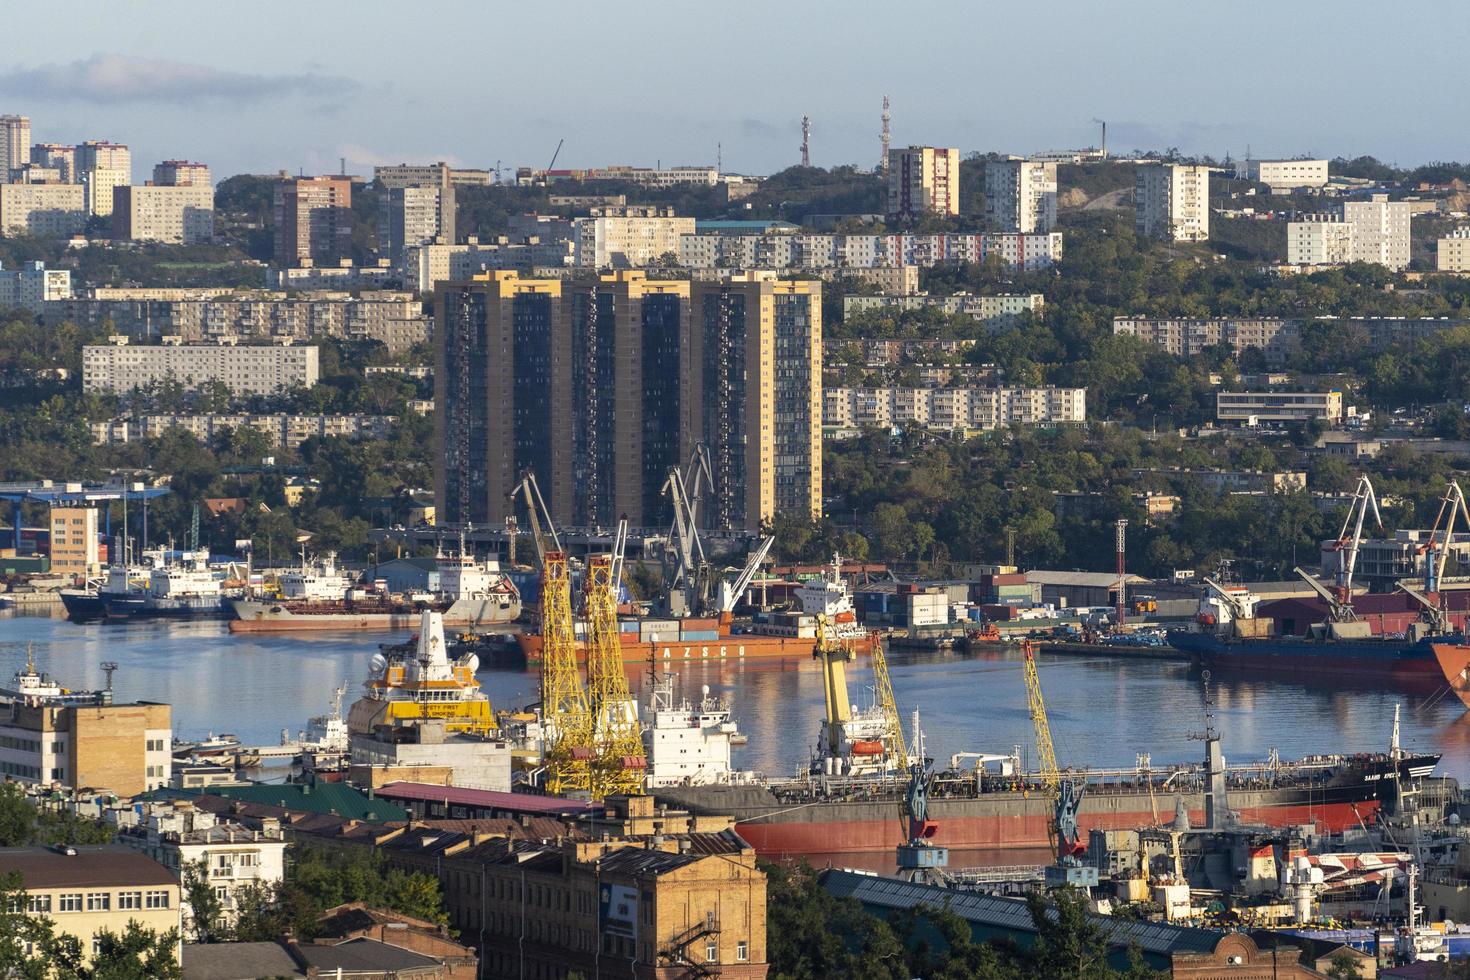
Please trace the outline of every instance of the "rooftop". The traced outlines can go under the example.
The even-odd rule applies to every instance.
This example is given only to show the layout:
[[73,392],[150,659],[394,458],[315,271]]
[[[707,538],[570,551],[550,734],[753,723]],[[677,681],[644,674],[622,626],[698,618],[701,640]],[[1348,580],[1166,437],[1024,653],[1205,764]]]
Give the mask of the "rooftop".
[[47,889],[69,887],[103,887],[112,886],[179,885],[179,879],[165,867],[134,848],[115,845],[77,845],[72,847],[73,856],[60,850],[44,847],[0,848],[0,873],[20,872],[25,889]]
[[524,793],[512,793],[398,781],[385,784],[376,791],[380,799],[433,803],[454,804],[484,808],[509,813],[523,813],[537,815],[579,814],[602,811],[602,805],[590,802]]
[[198,799],[211,796],[245,803],[279,808],[283,810],[327,815],[372,823],[407,822],[409,814],[400,806],[388,799],[377,799],[342,783],[317,782],[309,784],[253,784],[234,786],[211,786],[202,790],[160,789],[145,795],[144,799]]
[[[1027,582],[1031,584],[1096,588],[1113,588],[1117,585],[1119,576],[1115,573],[1071,571],[1034,570],[1025,573]],[[1126,582],[1130,585],[1145,583],[1149,580],[1130,573],[1126,577]]]

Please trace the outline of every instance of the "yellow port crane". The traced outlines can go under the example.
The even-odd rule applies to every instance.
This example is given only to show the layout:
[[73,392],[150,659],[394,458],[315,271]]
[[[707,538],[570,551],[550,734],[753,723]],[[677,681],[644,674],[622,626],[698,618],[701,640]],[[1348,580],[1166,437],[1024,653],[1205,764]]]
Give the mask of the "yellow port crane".
[[[637,714],[624,669],[616,610],[617,598],[616,568],[619,548],[613,554],[596,556],[588,559],[586,592],[588,708],[595,755],[591,765],[591,792],[595,799],[610,793],[637,793],[642,791],[647,764]],[[620,527],[619,540],[626,531],[626,523]]]
[[592,790],[593,726],[586,691],[582,684],[577,662],[570,589],[570,573],[565,551],[545,551],[542,557],[541,633],[542,639],[541,691],[546,787],[552,794]]
[[1059,793],[1060,776],[1035,659],[1034,645],[1028,640],[1023,640],[1021,645],[1024,661],[1024,672],[1030,717],[1034,728],[1039,767],[1042,780],[1053,799]]
[[906,769],[910,762],[903,733],[903,728],[881,643],[873,643],[873,667],[876,702],[880,708],[886,721],[885,748],[889,758],[899,770]]

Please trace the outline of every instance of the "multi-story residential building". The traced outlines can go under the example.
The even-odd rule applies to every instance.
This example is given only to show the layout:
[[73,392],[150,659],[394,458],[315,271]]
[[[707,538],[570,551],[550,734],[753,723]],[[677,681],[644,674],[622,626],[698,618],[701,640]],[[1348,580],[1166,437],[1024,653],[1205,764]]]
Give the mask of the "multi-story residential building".
[[1201,488],[1216,493],[1287,493],[1305,490],[1307,486],[1307,473],[1303,471],[1278,471],[1166,468],[1140,468],[1130,470],[1132,476],[1146,480],[1154,487],[1173,487],[1176,483],[1193,481],[1198,482]]
[[143,341],[175,336],[185,343],[238,339],[275,339],[305,341],[332,337],[374,341],[384,344],[391,352],[400,353],[429,340],[431,321],[423,312],[423,304],[409,292],[369,291],[355,296],[344,292],[312,291],[291,294],[259,290],[201,289],[123,289],[93,288],[90,296],[50,302],[44,309],[47,322],[69,321],[95,327],[110,322],[112,332]]
[[374,166],[374,182],[384,189],[398,189],[410,187],[447,185],[451,179],[451,170],[447,163],[441,162],[435,164],[419,165],[402,164]]
[[1086,388],[912,388],[890,387],[886,388],[827,388],[824,394],[824,427],[839,429],[871,427],[887,428],[912,426],[949,431],[1037,425],[1079,424],[1086,422]]
[[695,218],[675,216],[673,209],[648,206],[626,206],[592,209],[592,217],[573,219],[574,265],[590,269],[635,268],[649,265],[665,256],[679,255],[681,237],[695,233]]
[[267,283],[271,288],[293,290],[360,289],[378,289],[395,288],[401,285],[402,274],[391,266],[387,259],[379,259],[373,264],[356,265],[348,258],[332,264],[319,265],[306,258],[299,266],[269,269],[267,273]]
[[62,183],[77,183],[79,179],[76,166],[76,146],[51,143],[37,143],[32,146],[30,152],[30,164],[56,170]]
[[888,215],[909,218],[925,215],[957,216],[960,212],[960,158],[958,149],[923,146],[890,149],[888,155]]
[[1267,184],[1272,193],[1288,192],[1296,189],[1325,186],[1329,178],[1329,162],[1325,160],[1302,159],[1288,160],[1248,160],[1241,162],[1236,171],[1236,178]]
[[171,244],[197,244],[212,241],[214,230],[214,193],[207,182],[199,184],[170,185],[120,186],[113,189],[112,233],[114,240],[149,241]]
[[455,236],[455,190],[446,180],[443,184],[390,187],[383,198],[379,218],[379,243],[383,253],[395,267],[404,268],[408,248],[437,242],[453,244]]
[[986,162],[985,179],[986,216],[992,227],[1002,231],[1024,233],[1050,232],[1055,227],[1057,214],[1057,184],[1055,163],[1013,157],[1005,160],[994,160]]
[[204,445],[213,444],[227,432],[243,428],[250,428],[265,434],[274,448],[295,450],[309,439],[334,437],[364,440],[381,440],[388,436],[397,420],[395,416],[361,415],[217,414],[189,415],[139,415],[89,423],[94,443],[100,445],[114,445],[158,437],[172,428],[188,432]]
[[979,263],[994,255],[1009,268],[1032,271],[1049,267],[1062,257],[1062,233],[1054,232],[1043,234],[1008,233],[855,235],[835,234],[762,234],[758,235],[684,234],[679,240],[679,264],[691,268],[796,269],[818,273],[825,269],[873,269],[912,266],[924,268],[948,264]]
[[909,295],[903,296],[867,296],[847,295],[843,300],[844,315],[873,310],[895,310],[906,311],[933,309],[950,314],[966,315],[995,329],[1000,329],[1018,322],[1027,313],[1039,315],[1044,307],[1043,294],[1004,294],[983,296],[959,293],[949,296]]
[[1251,424],[1266,422],[1302,422],[1318,420],[1333,423],[1339,422],[1343,416],[1343,400],[1341,391],[1313,392],[1272,390],[1252,392],[1217,392],[1217,417],[1218,421]]
[[511,269],[528,272],[540,269],[563,269],[573,265],[575,247],[570,238],[545,242],[533,240],[516,241],[503,237],[495,242],[481,242],[474,239],[462,244],[427,244],[405,248],[403,263],[405,286],[426,294],[432,292],[437,283],[470,279],[480,272]]
[[1176,241],[1203,241],[1209,239],[1209,167],[1158,163],[1138,165],[1135,170],[1135,230],[1141,236]]
[[622,513],[641,526],[661,525],[667,518],[660,490],[668,471],[703,441],[710,451],[718,506],[707,510],[716,526],[751,528],[780,509],[812,514],[820,510],[820,285],[776,281],[772,278],[718,283],[649,280],[636,271],[590,279],[522,279],[515,272],[499,271],[439,287],[435,377],[440,467],[436,475],[436,510],[448,522],[496,523],[508,515],[507,495],[522,471],[534,471],[556,521],[611,524]]
[[141,346],[128,344],[125,337],[114,344],[83,347],[83,386],[87,392],[122,394],[155,384],[176,383],[191,391],[209,383],[222,384],[237,394],[275,394],[295,388],[315,386],[319,377],[319,350],[313,346],[278,345],[266,346],[242,346],[230,344]]
[[208,166],[201,163],[182,160],[168,160],[156,164],[153,169],[153,185],[158,186],[211,186],[211,174]]
[[33,163],[29,163],[9,172],[10,183],[25,184],[58,184],[67,183],[61,179],[61,169],[57,167],[49,167]]
[[0,115],[0,183],[8,183],[10,170],[19,168],[28,161],[28,153],[30,145],[30,121],[28,117],[17,115]]
[[1114,335],[1130,335],[1178,356],[1198,357],[1208,346],[1227,345],[1237,354],[1249,349],[1262,349],[1269,363],[1279,364],[1300,347],[1302,326],[1309,324],[1321,324],[1339,327],[1345,332],[1362,332],[1371,348],[1382,350],[1428,338],[1446,330],[1470,324],[1470,320],[1422,317],[1319,317],[1303,320],[1274,317],[1246,318],[1147,318],[1118,316],[1113,319]]
[[[482,966],[490,976],[559,977],[609,975],[609,963],[620,963],[622,974],[642,978],[700,975],[738,980],[760,980],[767,976],[766,879],[749,844],[731,830],[672,831],[673,815],[656,810],[652,796],[611,796],[608,811],[635,831],[541,838],[525,835],[455,834],[429,829],[387,834],[379,849],[390,866],[427,873],[441,881],[449,924],[463,936],[480,936]],[[566,825],[542,821],[549,831]]]
[[1436,269],[1440,271],[1459,272],[1470,272],[1470,227],[1461,227],[1456,229],[1447,237],[1438,239],[1436,245]]
[[130,149],[126,145],[96,140],[83,142],[76,147],[75,157],[78,180],[86,188],[86,207],[90,215],[108,217],[112,214],[114,188],[132,184],[132,166]]
[[1407,268],[1410,260],[1410,234],[1413,203],[1405,201],[1393,202],[1384,194],[1373,194],[1369,200],[1344,202],[1325,215],[1309,215],[1288,224],[1287,264],[1304,266],[1333,265],[1354,262],[1377,263],[1395,272]]
[[350,257],[352,229],[351,182],[348,178],[327,176],[291,177],[283,172],[276,181],[273,202],[275,225],[274,262],[281,267],[296,267],[306,260],[331,263]]
[[[239,910],[241,893],[277,886],[283,882],[286,842],[277,820],[265,817],[259,829],[221,821],[217,815],[181,800],[166,804],[149,804],[138,822],[120,829],[118,842],[143,854],[181,878],[192,868],[200,870],[220,901],[221,925],[233,925]],[[196,932],[191,907],[185,907],[183,921],[184,933],[192,935]]]
[[712,187],[720,182],[720,174],[714,166],[677,166],[665,169],[644,168],[620,165],[586,170],[583,178],[588,181],[607,180],[625,181],[649,187],[662,188],[687,185]]
[[0,266],[0,310],[11,309],[23,309],[40,316],[44,313],[45,303],[64,300],[71,297],[70,271],[63,269],[46,269],[43,261],[24,262],[17,270],[7,270]]
[[0,715],[0,771],[5,778],[25,783],[105,790],[127,797],[168,785],[172,771],[171,706],[148,702],[114,704],[111,691],[83,693],[64,690],[43,675],[35,678],[33,691],[12,697],[7,714]]
[[[121,937],[133,921],[161,936],[172,931],[181,931],[181,891],[179,878],[151,858],[123,844],[104,845],[76,845],[64,848],[38,847],[0,848],[0,874],[18,873],[22,890],[26,893],[26,914],[47,917],[58,934],[76,937],[86,964],[100,952],[100,936],[104,931]],[[174,950],[176,961],[181,952]]]
[[88,217],[86,188],[77,185],[57,184],[6,184],[0,187],[0,236],[29,235],[40,237],[67,237],[80,233],[84,228]]
[[102,570],[97,509],[90,507],[57,507],[49,509],[49,564],[51,573],[74,581],[99,576]]

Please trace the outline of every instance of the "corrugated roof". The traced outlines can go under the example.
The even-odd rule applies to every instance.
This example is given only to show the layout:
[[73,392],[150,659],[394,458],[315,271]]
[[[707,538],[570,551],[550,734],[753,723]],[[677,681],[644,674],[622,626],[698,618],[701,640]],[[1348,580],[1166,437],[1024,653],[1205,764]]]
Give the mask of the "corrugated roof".
[[601,811],[602,806],[595,803],[524,793],[512,793],[399,781],[386,784],[377,790],[378,798],[474,806],[514,813],[541,814],[576,814]]
[[[1036,929],[1024,900],[965,891],[840,870],[824,872],[822,884],[834,896],[855,898],[867,907],[904,911],[922,904],[934,908],[947,908],[974,925],[1034,935]],[[1212,953],[1225,933],[1204,929],[1180,927],[1155,923],[1126,921],[1100,916],[1089,916],[1103,930],[1111,945],[1122,947],[1136,944],[1145,953],[1167,955],[1177,952]]]
[[167,795],[150,793],[149,797],[184,799],[209,796],[281,808],[285,810],[328,815],[374,823],[407,821],[409,814],[400,806],[390,800],[371,797],[343,783],[316,782],[312,784],[258,784],[212,787],[202,791],[174,790]]
[[278,942],[236,942],[208,944],[185,943],[182,950],[182,968],[184,980],[255,980],[260,977],[280,977],[295,978],[307,976]]
[[[1034,570],[1025,573],[1027,582],[1031,584],[1095,588],[1114,588],[1118,581],[1117,573],[1109,573],[1074,571]],[[1138,575],[1128,574],[1125,581],[1131,585],[1149,581]]]
[[69,887],[106,887],[164,885],[179,885],[179,879],[169,870],[137,849],[124,845],[77,845],[72,848],[77,854],[69,856],[47,847],[0,848],[0,874],[19,871],[26,889],[43,889]]
[[440,965],[437,959],[368,938],[359,938],[332,945],[305,943],[297,947],[304,959],[321,973],[328,975],[340,969],[345,973],[369,971],[378,972],[430,969]]

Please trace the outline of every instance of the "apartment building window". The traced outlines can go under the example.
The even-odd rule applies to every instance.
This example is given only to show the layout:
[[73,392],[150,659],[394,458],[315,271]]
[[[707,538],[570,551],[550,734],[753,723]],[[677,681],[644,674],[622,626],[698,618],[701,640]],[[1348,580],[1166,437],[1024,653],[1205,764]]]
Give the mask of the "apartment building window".
[[718,940],[714,937],[710,937],[706,939],[705,954],[707,963],[718,963]]
[[101,892],[96,893],[88,893],[86,897],[86,910],[90,912],[103,911],[109,911],[111,907],[111,893]]
[[78,912],[83,910],[83,895],[80,893],[64,893],[59,896],[58,903],[58,912]]
[[145,908],[151,910],[167,909],[170,907],[169,894],[168,890],[153,890],[146,893],[145,900]]
[[737,962],[746,962],[748,959],[748,945],[746,941],[737,941],[735,958]]
[[118,893],[118,910],[141,910],[143,906],[142,903],[142,891],[126,891]]
[[27,912],[32,913],[50,913],[52,909],[52,900],[50,895],[30,895],[27,900]]

